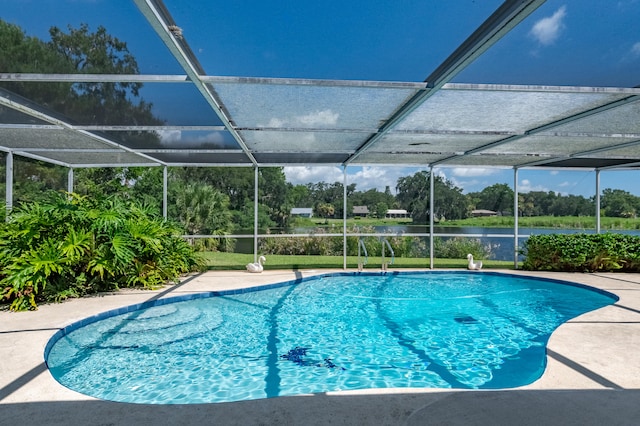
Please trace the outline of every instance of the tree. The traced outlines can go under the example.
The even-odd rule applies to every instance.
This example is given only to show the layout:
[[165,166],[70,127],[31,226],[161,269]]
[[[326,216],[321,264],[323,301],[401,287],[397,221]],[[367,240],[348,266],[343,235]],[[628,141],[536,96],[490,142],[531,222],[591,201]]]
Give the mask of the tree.
[[411,176],[401,177],[397,180],[396,191],[396,196],[401,208],[406,209],[413,219],[415,223],[428,223],[429,201],[429,172],[425,171],[420,171]]
[[278,227],[284,228],[289,224],[291,207],[296,207],[290,203],[287,194],[286,176],[282,167],[259,168],[259,202],[266,210],[269,217]]
[[[21,28],[16,25],[8,23],[0,19],[0,69],[4,72],[29,73],[73,73],[73,65],[48,44],[35,37],[28,37]],[[12,92],[22,95],[47,108],[55,108],[60,106],[69,95],[72,85],[71,83],[41,83],[7,82],[2,83],[2,87]],[[0,118],[9,111],[0,110]]]
[[[128,190],[130,194],[130,198],[148,206],[152,210],[156,211],[158,215],[162,215],[163,189],[163,167],[138,167],[136,168],[128,168],[129,172],[135,173],[135,178],[129,180]],[[168,169],[170,174],[170,169]]]
[[[19,27],[0,20],[0,69],[9,70],[13,72],[115,74],[139,74],[139,69],[136,60],[128,50],[126,43],[108,34],[106,28],[100,25],[95,32],[90,32],[88,24],[81,24],[79,28],[68,27],[68,33],[54,26],[49,29],[51,41],[45,42],[33,37],[26,36]],[[4,87],[47,108],[83,124],[162,125],[163,120],[156,118],[151,111],[153,105],[140,98],[142,83],[120,82],[54,83],[34,83],[9,82]],[[151,133],[131,132],[127,136],[148,144],[159,140],[157,136]]]
[[485,188],[480,192],[469,194],[469,197],[475,199],[474,205],[476,209],[484,209],[497,212],[512,213],[513,211],[514,191],[506,184],[495,184]]
[[605,216],[616,217],[637,217],[637,214],[640,209],[640,197],[635,196],[627,191],[607,188],[603,190],[601,201],[601,207]]
[[228,197],[209,185],[197,183],[188,183],[177,191],[176,206],[179,221],[185,228],[188,234],[223,234],[228,232],[232,229],[231,216],[228,206],[229,202]]
[[[48,198],[50,191],[58,191],[67,189],[67,169],[60,166],[44,163],[36,160],[15,156],[14,162],[13,203],[16,206],[26,202],[42,201]],[[4,162],[0,167],[0,172],[4,177],[5,171]]]
[[[74,102],[66,102],[65,113],[82,123],[103,124],[158,125],[164,122],[153,116],[151,109],[152,105],[141,99],[139,93],[143,83],[121,82],[89,82],[74,84],[70,95]],[[73,72],[113,74],[139,74],[137,62],[128,50],[126,43],[108,34],[106,28],[100,25],[94,33],[90,32],[87,24],[81,24],[77,30],[69,26],[67,34],[55,26],[50,29],[51,40],[49,44],[50,48],[64,58],[72,68]],[[151,133],[134,133],[129,136],[144,136],[147,143],[158,138]]]
[[306,207],[314,205],[310,196],[310,189],[305,185],[294,185],[290,183],[287,183],[287,195],[288,203],[293,207]]
[[595,213],[593,200],[589,200],[582,196],[570,194],[570,195],[557,197],[550,207],[548,214],[555,216],[591,216]]
[[[363,192],[357,192],[353,191],[352,195],[348,198],[351,205],[363,205],[368,207],[369,212],[376,215],[376,217],[384,217],[387,209],[396,205],[396,199],[391,193],[389,188],[387,185],[385,192],[381,192],[374,188]],[[382,205],[386,206],[384,211],[381,215],[378,211]],[[353,188],[355,191],[355,184]],[[348,211],[351,212],[352,208]]]
[[375,212],[375,216],[378,218],[384,218],[389,208],[387,204],[383,202],[382,202],[375,204],[375,208],[373,211]]
[[[430,187],[428,171],[421,171],[411,176],[399,178],[396,188],[397,192],[396,196],[401,208],[406,209],[411,215],[415,223],[427,223],[429,214],[429,191]],[[459,219],[468,217],[470,211],[470,207],[466,196],[462,194],[462,189],[456,186],[451,182],[442,177],[436,175],[434,182],[434,219]]]
[[[137,62],[128,50],[127,44],[108,34],[106,29],[101,26],[92,33],[86,23],[76,29],[69,26],[66,33],[57,27],[50,27],[50,42],[27,36],[18,26],[0,20],[0,67],[3,71],[71,74],[78,73],[135,74],[139,73]],[[153,115],[151,104],[144,101],[140,96],[141,83],[119,82],[53,83],[18,82],[2,83],[3,88],[38,104],[48,114],[84,124],[158,125],[164,122]],[[109,169],[78,170],[75,180],[81,193],[96,195],[119,193],[136,180],[142,172],[123,168]],[[151,132],[118,132],[118,137],[123,144],[136,145],[143,144],[148,147],[159,146],[159,136]],[[15,182],[28,181],[30,177],[41,176],[46,173],[42,168],[37,172],[32,172],[24,177],[18,169]],[[3,117],[7,110],[0,110],[0,123]],[[21,202],[19,194],[16,201]]]
[[[254,183],[255,173],[253,169],[243,167],[231,168],[214,167],[206,168],[188,168],[172,168],[172,181],[181,182],[198,182],[209,185],[229,197],[229,209],[233,212],[235,229],[251,229],[254,225],[253,219],[255,190]],[[294,206],[295,202],[289,200],[287,195],[288,189],[283,169],[278,167],[260,168],[258,180],[259,226],[263,228],[275,226],[286,227],[290,219],[290,208]]]
[[[343,184],[339,182],[335,182],[331,184],[323,182],[319,182],[317,183],[308,183],[307,185],[310,197],[316,211],[321,204],[331,204],[334,209],[332,215],[341,216],[343,215],[343,199],[344,193],[343,188]],[[350,196],[349,188],[351,187],[355,188],[355,185],[347,187],[347,197]]]
[[524,216],[529,217],[534,215],[535,207],[534,196],[530,193],[525,193],[523,194],[518,194],[518,216]]
[[335,213],[335,209],[333,205],[328,203],[319,203],[316,207],[315,209],[316,213],[319,217],[326,218],[333,217]]
[[471,209],[467,198],[462,192],[462,188],[456,186],[451,182],[437,175],[434,184],[434,215],[441,220],[446,219],[463,219],[469,217]]

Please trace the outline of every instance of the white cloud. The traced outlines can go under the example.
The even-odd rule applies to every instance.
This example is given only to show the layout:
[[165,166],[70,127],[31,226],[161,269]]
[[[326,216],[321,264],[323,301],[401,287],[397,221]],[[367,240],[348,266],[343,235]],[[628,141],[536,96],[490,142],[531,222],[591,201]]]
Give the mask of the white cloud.
[[201,136],[197,137],[195,140],[199,142],[216,143],[223,143],[225,142],[223,134],[223,132],[211,132]]
[[161,143],[165,145],[170,145],[180,141],[182,137],[182,132],[179,130],[158,130],[157,132],[160,138]]
[[336,125],[339,115],[339,113],[335,113],[329,109],[319,111],[303,116],[296,117],[296,121],[306,126],[314,127],[319,126]]
[[285,121],[274,117],[275,118],[271,118],[267,126],[265,127],[275,128],[279,128],[286,127],[286,123]]
[[520,183],[518,188],[518,192],[523,193],[527,193],[533,191],[540,191],[547,192],[550,190],[549,189],[541,185],[533,185],[530,183],[532,182],[527,179],[523,179]]
[[[465,168],[455,168],[451,169],[436,169],[435,174],[443,179],[452,183],[456,187],[461,188],[465,193],[465,188],[469,188],[478,182],[474,179],[470,181],[457,179],[458,176],[466,177],[479,176],[483,175],[474,175],[473,172],[468,174],[456,175],[456,170],[465,170]],[[447,176],[445,170],[452,171],[451,176]],[[476,168],[473,170],[487,170],[480,168]]]
[[304,115],[295,116],[290,119],[285,119],[274,117],[269,120],[267,127],[276,128],[297,127],[301,125],[304,127],[313,128],[335,126],[340,114],[329,109],[317,111]]
[[466,190],[469,188],[476,187],[482,184],[483,181],[481,181],[477,179],[474,179],[470,180],[458,181],[454,182],[455,185],[463,189],[463,192],[470,192]]
[[462,168],[455,168],[451,169],[453,176],[465,177],[469,177],[488,176],[496,174],[498,170],[494,168],[485,168],[467,167]]
[[[396,194],[395,188],[399,178],[413,175],[419,170],[415,168],[385,167],[364,166],[366,167],[352,167],[347,169],[347,185],[356,184],[356,191],[365,191],[373,189],[383,192],[388,185],[392,194]],[[294,185],[320,182],[324,182],[330,184],[337,182],[343,183],[344,179],[343,173],[343,169],[339,167],[285,167],[284,171],[287,181]]]
[[543,18],[539,20],[535,23],[530,31],[530,35],[542,45],[548,45],[552,44],[556,41],[564,27],[563,21],[566,15],[566,6],[562,5],[552,16]]
[[203,145],[212,143],[217,144],[224,144],[225,142],[224,137],[222,132],[211,132],[204,134],[200,134],[197,132],[187,132],[189,135],[183,135],[183,132],[179,130],[158,130],[157,133],[160,139],[161,144],[167,147],[173,147],[173,148],[182,146],[186,143],[190,146],[201,144]]
[[445,172],[445,169],[437,168],[438,169],[434,169],[434,171],[435,175],[447,180],[452,180],[448,178]]
[[551,171],[550,170],[550,175],[554,176],[559,174],[559,171],[555,170]]
[[640,57],[640,42],[636,42],[632,47],[631,50],[631,54],[635,57]]
[[330,184],[336,182],[343,182],[343,170],[339,167],[284,167],[284,171],[287,181],[294,185],[321,182],[325,182]]
[[414,169],[409,170],[405,168],[379,167],[367,166],[354,173],[349,173],[348,180],[348,184],[355,183],[357,191],[366,191],[374,188],[382,192],[388,186],[390,189],[391,193],[396,193],[395,188],[399,178],[411,175],[415,173]]

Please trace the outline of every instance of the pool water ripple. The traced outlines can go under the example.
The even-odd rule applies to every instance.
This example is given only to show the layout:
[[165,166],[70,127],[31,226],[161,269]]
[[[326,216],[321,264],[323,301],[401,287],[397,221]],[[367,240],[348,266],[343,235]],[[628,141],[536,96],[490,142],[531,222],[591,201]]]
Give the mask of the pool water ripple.
[[460,388],[501,388],[525,385],[541,376],[545,366],[545,346],[550,334],[562,323],[582,313],[614,303],[615,296],[565,283],[488,273],[338,274],[245,293],[221,295],[163,304],[112,316],[80,327],[72,327],[49,344],[45,357],[53,377],[68,388],[102,399],[127,402],[165,404],[221,402],[353,389],[417,387]]

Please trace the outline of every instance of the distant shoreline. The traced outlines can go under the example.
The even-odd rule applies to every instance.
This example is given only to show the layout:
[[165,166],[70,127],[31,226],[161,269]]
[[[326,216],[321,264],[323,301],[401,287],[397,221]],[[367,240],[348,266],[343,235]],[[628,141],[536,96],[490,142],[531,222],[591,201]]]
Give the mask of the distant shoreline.
[[[592,230],[596,228],[596,218],[584,216],[538,216],[534,217],[518,217],[518,228],[578,229]],[[514,226],[514,216],[493,216],[491,217],[480,217],[455,220],[447,220],[434,223],[434,227],[476,227],[499,228],[510,228]],[[362,227],[371,226],[392,226],[397,225],[429,227],[429,224],[414,224],[410,218],[403,219],[347,218],[347,227],[358,226]],[[601,217],[601,231],[627,230],[640,230],[640,218]],[[331,219],[311,218],[296,223],[295,227],[309,227],[342,226],[342,219]]]

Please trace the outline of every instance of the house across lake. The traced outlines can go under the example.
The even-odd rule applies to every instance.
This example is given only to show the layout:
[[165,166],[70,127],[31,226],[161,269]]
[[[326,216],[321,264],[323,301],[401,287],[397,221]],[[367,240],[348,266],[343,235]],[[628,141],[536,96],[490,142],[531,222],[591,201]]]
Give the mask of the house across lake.
[[385,215],[386,218],[406,218],[410,217],[406,209],[388,209]]
[[473,217],[485,217],[498,216],[498,213],[494,211],[481,209],[476,209],[478,210],[472,210],[471,214],[472,216]]
[[292,208],[291,211],[291,216],[295,216],[308,218],[312,218],[313,216],[313,208]]

